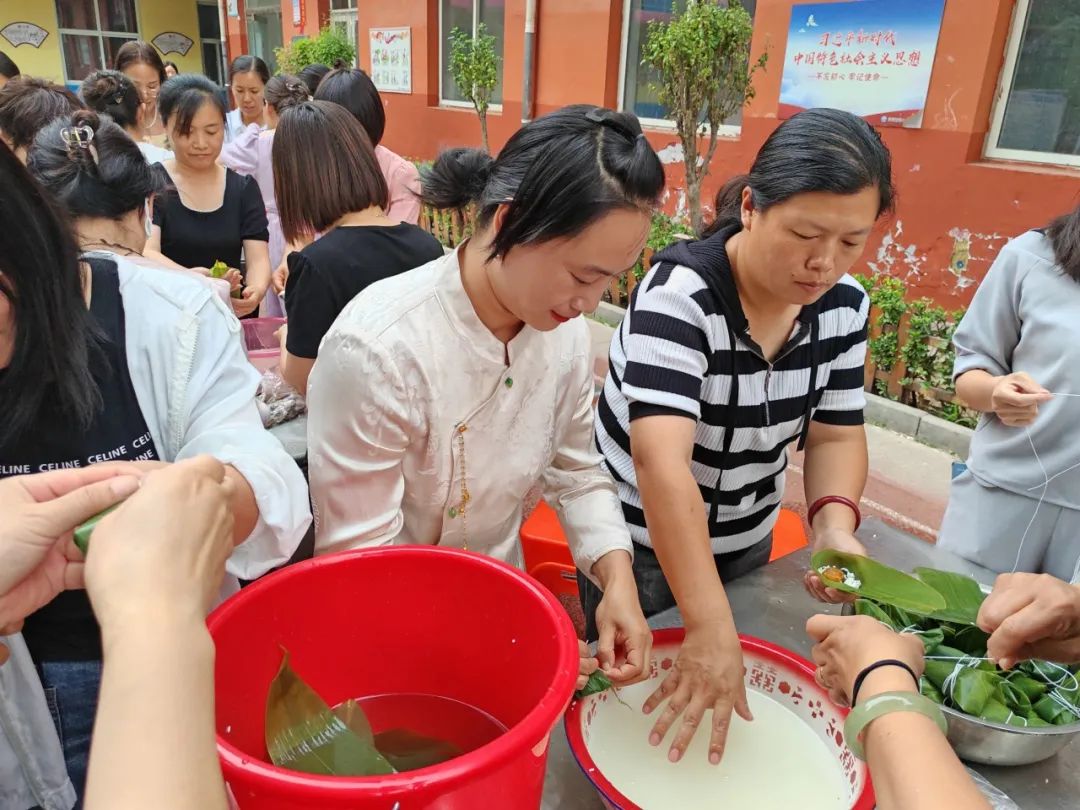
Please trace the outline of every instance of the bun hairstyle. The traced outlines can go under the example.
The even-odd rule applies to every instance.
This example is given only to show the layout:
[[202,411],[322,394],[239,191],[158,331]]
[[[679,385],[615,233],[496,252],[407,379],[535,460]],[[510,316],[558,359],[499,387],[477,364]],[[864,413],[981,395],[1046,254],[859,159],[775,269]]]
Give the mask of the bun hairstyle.
[[22,76],[8,82],[0,92],[0,130],[8,140],[12,149],[28,148],[39,131],[56,118],[67,115],[83,108],[82,102],[72,93],[64,87],[36,77]]
[[269,83],[271,76],[267,65],[264,60],[259,57],[251,55],[242,55],[235,58],[231,64],[228,76],[230,85],[236,76],[240,74],[252,73],[253,72],[257,74],[264,85]]
[[311,96],[314,96],[321,81],[331,69],[324,64],[314,63],[306,66],[297,74],[299,79],[307,85]]
[[193,118],[205,103],[210,103],[218,110],[224,125],[226,114],[226,109],[218,87],[202,75],[194,74],[182,74],[175,77],[163,86],[158,101],[158,107],[163,120],[167,126],[175,126],[178,133],[183,136],[189,135]]
[[329,101],[343,106],[358,120],[365,130],[373,146],[377,146],[382,139],[385,129],[385,111],[381,97],[371,78],[363,70],[352,68],[343,60],[337,59],[334,68],[321,81],[314,95],[315,100]]
[[848,195],[873,187],[879,192],[878,217],[894,208],[895,196],[891,171],[891,156],[879,133],[863,119],[844,111],[826,108],[804,110],[780,124],[760,148],[748,175],[735,177],[722,187],[716,198],[716,217],[702,235],[708,236],[739,221],[742,189],[750,186],[754,209],[762,213],[800,193],[819,192]]
[[161,190],[161,183],[134,141],[115,123],[91,110],[82,110],[52,123],[37,136],[28,154],[27,166],[31,173],[62,207],[73,217],[101,217],[117,219],[142,207],[145,200]]
[[129,66],[137,64],[146,64],[156,71],[159,77],[159,83],[163,85],[167,78],[162,59],[153,45],[141,40],[132,40],[125,43],[117,52],[114,67],[116,71],[124,72]]
[[109,116],[116,124],[125,129],[136,127],[139,107],[141,99],[133,82],[121,72],[112,70],[103,70],[93,73],[84,80],[80,90],[80,96],[88,108]]
[[603,215],[615,209],[650,209],[656,205],[664,186],[664,169],[634,115],[586,105],[571,105],[530,122],[517,131],[495,159],[479,149],[455,148],[442,153],[423,177],[423,200],[437,209],[460,208],[475,203],[479,228],[490,224],[499,205],[509,204],[509,210],[493,241],[490,258],[504,257],[513,247],[577,235]]
[[279,115],[287,109],[299,103],[310,100],[310,94],[307,85],[298,77],[290,75],[276,75],[267,83],[264,92],[264,97],[266,101]]

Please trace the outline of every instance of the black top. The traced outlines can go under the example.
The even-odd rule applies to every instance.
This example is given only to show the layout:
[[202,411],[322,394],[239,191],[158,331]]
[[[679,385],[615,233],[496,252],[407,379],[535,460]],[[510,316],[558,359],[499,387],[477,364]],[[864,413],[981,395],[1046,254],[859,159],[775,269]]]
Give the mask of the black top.
[[423,265],[443,255],[442,246],[433,236],[415,225],[402,223],[394,226],[349,226],[337,227],[301,251],[288,255],[289,274],[285,292],[288,327],[286,349],[293,356],[313,359],[317,357],[319,344],[337,317],[349,302],[370,284]]
[[[129,373],[126,356],[124,312],[116,264],[108,259],[86,259],[92,270],[91,315],[103,336],[99,339],[101,350],[91,354],[90,370],[100,389],[103,406],[88,429],[84,429],[55,408],[43,407],[34,426],[9,446],[0,446],[0,477],[58,469],[83,467],[102,462],[159,460],[154,442],[138,403]],[[35,662],[100,660],[102,653],[100,633],[85,590],[63,592],[47,605],[26,619],[23,634]]]
[[268,222],[263,201],[256,180],[227,169],[222,206],[213,212],[192,211],[183,204],[171,178],[162,164],[155,164],[151,169],[160,174],[167,190],[155,199],[153,222],[161,228],[161,248],[163,255],[186,268],[202,267],[210,268],[219,260],[232,268],[241,269],[242,244],[246,240],[269,241]]

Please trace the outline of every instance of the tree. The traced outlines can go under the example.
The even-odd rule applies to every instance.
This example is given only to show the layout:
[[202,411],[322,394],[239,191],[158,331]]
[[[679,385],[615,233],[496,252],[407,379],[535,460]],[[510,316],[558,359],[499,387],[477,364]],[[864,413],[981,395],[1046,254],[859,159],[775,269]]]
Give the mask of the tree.
[[[764,52],[753,64],[749,63],[753,27],[751,17],[737,0],[721,4],[714,0],[687,0],[685,10],[679,13],[677,1],[672,4],[672,19],[668,22],[656,21],[650,22],[642,62],[660,73],[660,83],[653,85],[662,104],[671,112],[683,147],[690,217],[693,230],[700,232],[702,224],[700,190],[717,147],[719,126],[754,97],[753,78],[756,71],[765,67],[767,56]],[[704,156],[700,155],[698,138],[709,134]]]
[[332,67],[338,58],[350,65],[354,63],[357,55],[342,26],[338,25],[328,25],[322,29],[316,37],[299,39],[285,47],[274,49],[278,65],[278,73],[296,74],[309,64],[323,64]]
[[499,57],[496,51],[496,38],[488,34],[485,24],[479,23],[475,37],[457,27],[450,32],[449,40],[451,45],[449,71],[453,80],[466,99],[472,103],[480,120],[483,148],[490,152],[486,118],[492,95],[498,81],[498,69]]

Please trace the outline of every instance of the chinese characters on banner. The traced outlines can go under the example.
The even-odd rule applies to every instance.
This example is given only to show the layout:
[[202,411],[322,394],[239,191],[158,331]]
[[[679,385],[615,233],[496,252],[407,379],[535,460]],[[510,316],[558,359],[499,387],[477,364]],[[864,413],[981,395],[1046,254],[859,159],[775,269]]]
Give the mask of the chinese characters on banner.
[[411,94],[411,29],[407,27],[398,28],[370,28],[371,76],[377,89],[381,91]]
[[829,107],[847,110],[879,126],[920,127],[944,8],[945,0],[861,0],[852,2],[798,4],[793,6],[782,77],[779,117],[788,118],[802,110],[814,107]]

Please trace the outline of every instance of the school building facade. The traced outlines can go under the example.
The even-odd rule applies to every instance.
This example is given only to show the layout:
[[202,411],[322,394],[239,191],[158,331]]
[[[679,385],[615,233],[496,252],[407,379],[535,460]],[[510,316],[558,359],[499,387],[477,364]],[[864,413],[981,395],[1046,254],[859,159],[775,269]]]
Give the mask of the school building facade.
[[[497,41],[500,78],[488,124],[493,152],[526,120],[570,103],[589,103],[630,110],[642,117],[649,139],[665,162],[669,177],[668,212],[684,206],[681,148],[640,62],[648,21],[670,17],[671,0],[177,0],[0,0],[0,46],[25,72],[73,81],[106,62],[124,40],[137,36],[152,42],[183,71],[202,71],[220,82],[223,63],[241,53],[255,53],[273,64],[273,49],[331,24],[340,25],[357,45],[358,64],[377,78],[388,110],[387,146],[406,156],[429,159],[448,146],[480,144],[479,121],[448,74],[448,37],[452,28],[474,29],[482,22]],[[947,306],[966,304],[1006,238],[1046,222],[1080,202],[1080,0],[945,0],[920,127],[881,127],[892,153],[899,196],[897,216],[881,228],[867,252],[868,264],[904,278],[914,293],[928,295]],[[756,97],[726,125],[702,194],[707,201],[727,176],[747,170],[759,146],[781,120],[781,88],[793,11],[800,15],[803,4],[794,0],[742,0],[754,20],[752,57],[768,52],[768,65],[755,78]]]
[[[896,218],[882,226],[867,252],[867,262],[904,278],[914,294],[928,295],[947,307],[966,304],[1005,239],[1080,205],[1080,47],[1080,0],[946,0],[920,128],[881,127],[893,155],[899,198]],[[671,213],[683,206],[681,150],[640,62],[648,22],[670,16],[671,0],[312,0],[300,4],[309,31],[330,20],[345,27],[358,45],[358,65],[373,74],[384,66],[387,29],[408,31],[407,74],[388,77],[399,92],[383,91],[389,120],[385,143],[403,155],[429,159],[448,146],[480,144],[479,121],[449,77],[447,36],[455,26],[468,30],[482,22],[495,37],[501,58],[496,107],[488,114],[491,148],[495,152],[529,115],[536,116],[570,103],[591,103],[635,111],[645,122],[648,137],[667,164],[670,191],[666,206]],[[754,17],[753,57],[767,50],[770,62],[755,80],[756,96],[725,128],[702,197],[707,201],[726,177],[747,170],[759,146],[779,122],[781,81],[794,0],[742,0]],[[235,0],[234,13],[225,15],[229,55],[253,49],[253,39],[266,39],[263,29],[253,32],[250,22],[268,0]],[[297,3],[282,2],[282,42],[296,36]],[[527,27],[533,42],[531,63],[527,57]]]

